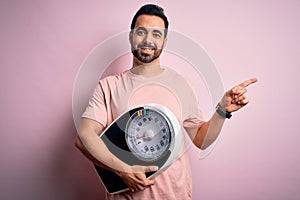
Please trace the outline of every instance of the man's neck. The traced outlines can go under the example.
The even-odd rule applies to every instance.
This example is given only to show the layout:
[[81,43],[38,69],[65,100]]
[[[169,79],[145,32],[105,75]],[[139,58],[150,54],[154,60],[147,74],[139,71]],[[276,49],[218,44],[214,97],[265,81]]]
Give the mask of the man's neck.
[[140,75],[147,77],[155,76],[158,75],[163,72],[163,69],[161,67],[159,58],[154,61],[150,63],[142,63],[135,59],[133,59],[133,65],[131,69],[131,72],[135,74]]

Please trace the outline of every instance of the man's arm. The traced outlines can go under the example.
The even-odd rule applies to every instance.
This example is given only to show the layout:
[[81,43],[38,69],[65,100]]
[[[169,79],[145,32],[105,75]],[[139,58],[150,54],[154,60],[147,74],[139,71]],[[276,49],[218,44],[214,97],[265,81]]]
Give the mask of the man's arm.
[[[219,135],[225,120],[224,116],[222,116],[216,112],[215,112],[209,121],[206,122],[201,125],[196,132],[195,137],[193,137],[193,143],[199,148],[203,150],[205,149],[215,141]],[[249,103],[249,101],[246,97],[247,88],[246,87],[258,81],[257,80],[256,78],[252,78],[234,87],[228,91],[227,91],[223,97],[220,102],[220,106],[224,109],[229,113],[237,111]]]
[[75,146],[90,160],[94,163],[102,167],[110,170],[114,172],[122,178],[127,185],[131,191],[136,191],[145,189],[148,186],[154,184],[154,180],[150,180],[145,177],[145,172],[155,171],[158,169],[154,166],[130,166],[119,159],[110,152],[98,134],[105,129],[101,124],[91,119],[83,118],[78,131],[78,135],[75,142]]

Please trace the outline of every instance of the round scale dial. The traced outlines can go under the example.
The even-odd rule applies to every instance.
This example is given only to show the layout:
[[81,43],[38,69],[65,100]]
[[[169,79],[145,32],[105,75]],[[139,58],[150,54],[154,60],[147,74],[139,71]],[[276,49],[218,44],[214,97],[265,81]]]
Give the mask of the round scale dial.
[[142,160],[147,161],[154,161],[160,159],[167,151],[170,147],[173,135],[172,134],[173,130],[167,117],[163,114],[153,109],[141,109],[133,114],[127,124],[125,132],[126,141],[129,148],[135,156]]

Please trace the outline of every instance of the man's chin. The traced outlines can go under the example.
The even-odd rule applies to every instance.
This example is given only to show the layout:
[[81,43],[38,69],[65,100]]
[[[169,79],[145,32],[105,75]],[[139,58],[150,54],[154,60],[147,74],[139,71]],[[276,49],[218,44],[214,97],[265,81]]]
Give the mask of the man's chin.
[[145,57],[138,60],[144,63],[150,63],[156,59],[150,58]]
[[145,64],[150,63],[156,59],[154,56],[152,56],[148,55],[150,56],[146,55],[148,56],[141,55],[137,55],[139,56],[135,56],[140,62],[145,63]]
[[147,64],[152,62],[158,58],[159,58],[159,55],[161,54],[156,55],[156,54],[151,55],[147,54],[144,54],[144,55],[137,51],[132,51],[133,55],[136,59],[142,63]]

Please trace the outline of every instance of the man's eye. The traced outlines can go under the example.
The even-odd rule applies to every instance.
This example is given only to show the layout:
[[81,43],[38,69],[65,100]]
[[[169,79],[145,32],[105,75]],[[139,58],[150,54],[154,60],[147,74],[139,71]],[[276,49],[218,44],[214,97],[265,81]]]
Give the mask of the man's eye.
[[137,30],[137,35],[142,36],[146,34],[145,31],[139,30],[138,32]]
[[161,34],[157,33],[153,33],[153,37],[157,39],[161,38]]

